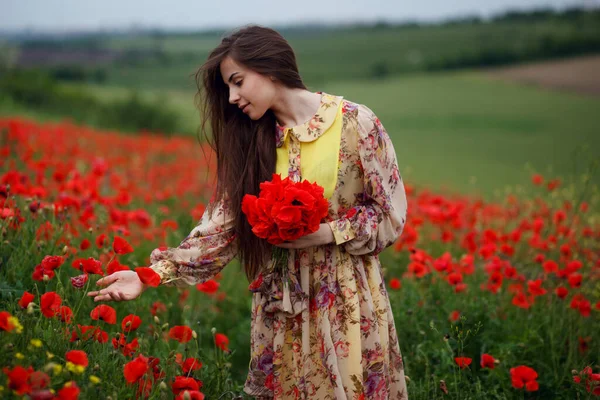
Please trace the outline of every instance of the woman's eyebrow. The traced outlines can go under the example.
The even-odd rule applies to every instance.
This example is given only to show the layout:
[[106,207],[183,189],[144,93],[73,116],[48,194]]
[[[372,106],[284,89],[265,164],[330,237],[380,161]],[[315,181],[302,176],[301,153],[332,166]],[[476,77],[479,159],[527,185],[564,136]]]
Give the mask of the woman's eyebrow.
[[238,73],[239,72],[235,72],[231,74],[228,80],[228,82],[232,82],[231,81],[234,75]]

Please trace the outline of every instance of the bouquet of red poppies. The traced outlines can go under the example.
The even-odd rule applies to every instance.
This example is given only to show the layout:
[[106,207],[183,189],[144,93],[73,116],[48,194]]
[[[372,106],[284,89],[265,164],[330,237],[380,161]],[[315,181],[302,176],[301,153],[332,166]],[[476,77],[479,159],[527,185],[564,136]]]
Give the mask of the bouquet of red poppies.
[[[321,221],[328,213],[328,201],[324,197],[324,188],[315,183],[311,183],[305,180],[300,182],[293,182],[287,177],[283,180],[279,174],[273,174],[271,181],[261,182],[259,196],[245,195],[242,201],[242,210],[246,216],[254,234],[274,245],[289,241],[293,241],[305,235],[315,232],[319,229]],[[274,247],[274,254],[275,262],[271,264],[274,270],[280,267],[285,280],[287,277],[287,263],[288,249],[278,247]]]

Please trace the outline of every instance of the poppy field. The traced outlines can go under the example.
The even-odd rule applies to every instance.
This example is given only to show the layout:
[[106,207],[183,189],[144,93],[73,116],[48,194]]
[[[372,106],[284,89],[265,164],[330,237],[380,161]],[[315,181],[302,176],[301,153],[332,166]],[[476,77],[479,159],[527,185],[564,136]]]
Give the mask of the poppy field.
[[[130,135],[68,123],[41,123],[22,118],[1,118],[0,127],[0,397],[41,399],[136,398],[219,399],[248,398],[242,391],[249,358],[251,292],[238,262],[234,261],[213,279],[188,288],[150,287],[134,301],[96,303],[85,293],[98,289],[94,282],[119,270],[133,270],[150,284],[153,278],[146,268],[153,248],[178,245],[200,219],[213,192],[216,161],[208,148],[187,137],[166,137],[146,132]],[[408,200],[408,220],[400,239],[380,255],[404,362],[410,399],[600,399],[600,194],[592,176],[599,165],[595,164],[584,174],[569,181],[532,171],[529,182],[518,182],[525,190],[503,194],[492,201],[465,194],[437,194],[415,182],[405,181]],[[372,321],[364,318],[358,323],[367,331]],[[353,400],[370,398],[366,393]],[[335,350],[345,351],[342,343]]]

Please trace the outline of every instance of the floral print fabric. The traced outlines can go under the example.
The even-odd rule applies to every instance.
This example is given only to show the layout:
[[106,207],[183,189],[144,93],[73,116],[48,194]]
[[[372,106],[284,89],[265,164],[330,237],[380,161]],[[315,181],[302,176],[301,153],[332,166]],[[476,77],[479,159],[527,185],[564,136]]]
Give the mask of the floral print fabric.
[[[381,122],[367,106],[339,98],[342,103],[342,130],[339,157],[339,169],[335,191],[329,201],[329,213],[326,221],[332,229],[335,241],[326,245],[290,250],[288,270],[291,275],[291,311],[284,311],[282,306],[283,292],[282,278],[275,272],[259,276],[252,286],[251,360],[244,391],[258,398],[295,399],[408,399],[402,358],[396,329],[378,254],[397,240],[406,222],[407,200],[393,145]],[[160,274],[162,284],[174,286],[192,285],[210,279],[224,267],[237,254],[237,244],[226,200],[216,204],[213,219],[206,212],[199,224],[177,248],[157,249],[151,253],[151,267]],[[336,107],[331,107],[332,96],[322,92],[321,105],[313,118],[304,124],[291,128],[276,127],[276,142],[279,148],[286,140],[289,151],[289,176],[295,180],[302,180],[300,142],[304,138],[314,140],[331,126],[336,116]]]

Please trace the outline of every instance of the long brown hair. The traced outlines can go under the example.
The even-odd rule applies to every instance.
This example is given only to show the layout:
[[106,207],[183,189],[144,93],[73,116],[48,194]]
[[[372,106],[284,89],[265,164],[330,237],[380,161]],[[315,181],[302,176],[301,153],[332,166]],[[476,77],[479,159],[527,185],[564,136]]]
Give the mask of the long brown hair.
[[[235,230],[239,243],[239,257],[242,263],[248,281],[255,279],[261,267],[271,254],[272,246],[265,240],[259,238],[252,233],[251,227],[241,209],[242,198],[246,194],[258,195],[260,183],[270,179],[275,171],[276,161],[275,132],[275,114],[269,109],[260,119],[253,121],[233,104],[229,104],[229,91],[220,74],[220,64],[227,55],[240,64],[260,74],[273,77],[285,87],[307,89],[299,74],[295,54],[286,40],[276,30],[256,25],[251,25],[239,29],[224,37],[221,42],[210,54],[207,60],[195,74],[198,91],[196,95],[201,103],[202,122],[201,131],[215,153],[217,158],[217,183],[215,195],[216,199],[228,198],[235,221]],[[212,142],[208,137],[206,126],[207,121],[211,124]]]

